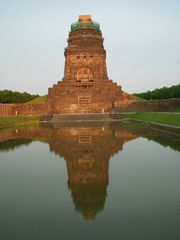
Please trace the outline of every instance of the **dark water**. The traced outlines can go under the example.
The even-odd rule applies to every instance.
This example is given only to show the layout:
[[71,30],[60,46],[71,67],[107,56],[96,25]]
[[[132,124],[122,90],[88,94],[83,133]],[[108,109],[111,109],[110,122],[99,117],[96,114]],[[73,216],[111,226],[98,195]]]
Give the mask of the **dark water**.
[[141,239],[176,240],[180,239],[180,137],[155,130],[131,125],[125,126],[101,123],[97,125],[84,125],[50,126],[46,127],[6,130],[0,131],[0,239],[36,240],[73,239]]

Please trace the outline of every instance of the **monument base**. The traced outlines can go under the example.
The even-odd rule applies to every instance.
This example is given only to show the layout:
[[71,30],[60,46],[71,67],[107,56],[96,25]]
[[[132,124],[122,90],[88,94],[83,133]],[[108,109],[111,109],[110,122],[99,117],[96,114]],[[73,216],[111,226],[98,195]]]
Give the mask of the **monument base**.
[[80,113],[78,114],[52,114],[41,116],[41,121],[44,122],[89,122],[106,121],[118,121],[122,118],[120,114],[118,113]]

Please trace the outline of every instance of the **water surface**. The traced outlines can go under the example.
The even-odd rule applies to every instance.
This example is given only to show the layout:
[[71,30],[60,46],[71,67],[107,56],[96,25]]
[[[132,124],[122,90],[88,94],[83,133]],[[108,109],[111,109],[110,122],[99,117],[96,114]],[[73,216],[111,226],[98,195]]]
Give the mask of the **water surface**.
[[5,130],[0,132],[0,189],[1,193],[0,204],[0,231],[1,239],[35,240],[46,239],[150,239],[159,239],[177,240],[180,236],[180,190],[179,186],[180,180],[180,138],[176,135],[169,134],[152,129],[130,125],[124,126],[117,124],[100,123],[92,125],[85,124],[67,125],[51,125],[33,128]]

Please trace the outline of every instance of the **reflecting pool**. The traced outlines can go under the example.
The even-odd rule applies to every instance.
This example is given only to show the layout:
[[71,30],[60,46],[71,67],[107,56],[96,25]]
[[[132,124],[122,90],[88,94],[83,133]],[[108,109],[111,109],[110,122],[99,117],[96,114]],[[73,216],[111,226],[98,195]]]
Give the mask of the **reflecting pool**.
[[180,136],[141,126],[129,124],[123,125],[119,123],[105,123],[101,122],[92,124],[56,124],[13,129],[5,129],[0,131],[0,235],[2,240],[11,239],[25,240],[84,239],[141,239],[176,240],[180,239],[180,190],[179,186],[180,180]]

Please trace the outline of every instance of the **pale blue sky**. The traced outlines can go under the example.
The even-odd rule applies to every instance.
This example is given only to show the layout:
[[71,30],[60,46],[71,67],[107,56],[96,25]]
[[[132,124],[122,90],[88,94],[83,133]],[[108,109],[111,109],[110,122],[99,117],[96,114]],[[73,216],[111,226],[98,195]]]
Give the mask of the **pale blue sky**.
[[0,90],[7,89],[42,94],[47,94],[47,89],[63,77],[64,67],[64,48],[68,45],[66,41],[71,23],[76,21],[79,14],[92,14],[93,20],[100,23],[105,40],[104,44],[107,52],[107,65],[109,78],[121,85],[124,90],[131,93],[144,91],[165,86],[175,85],[180,83],[180,0],[93,0],[89,1],[81,0],[0,0]]

